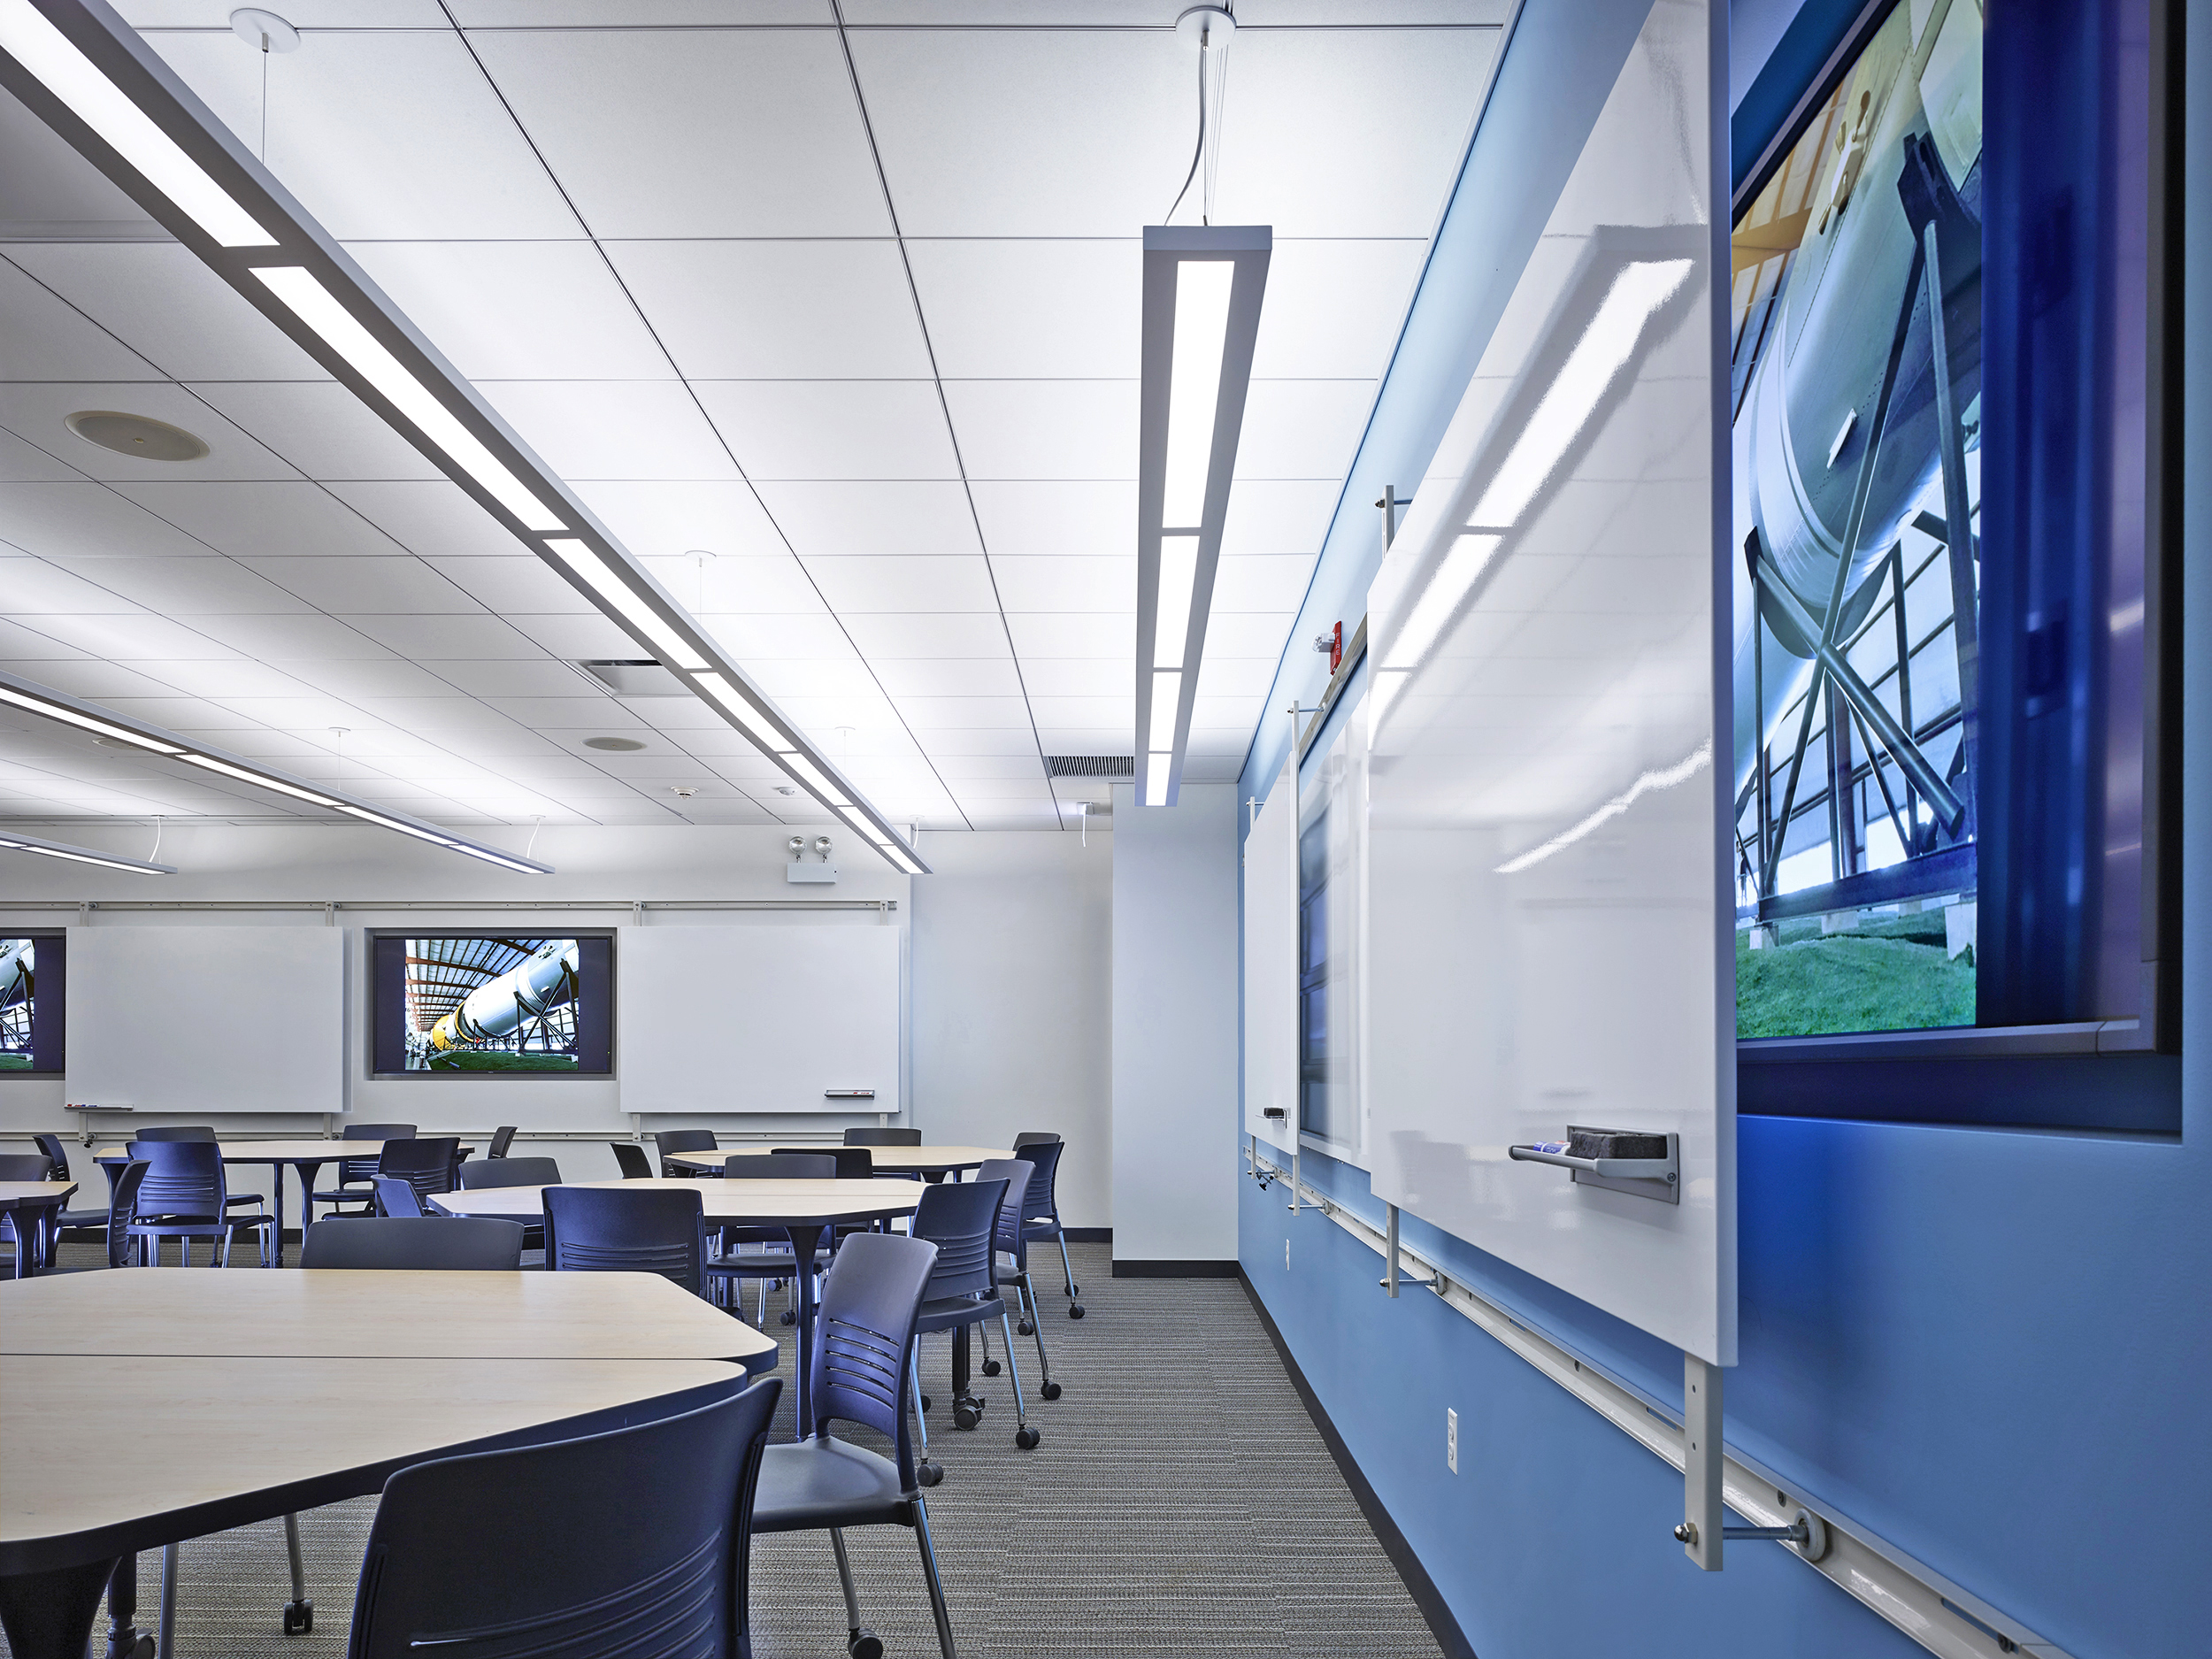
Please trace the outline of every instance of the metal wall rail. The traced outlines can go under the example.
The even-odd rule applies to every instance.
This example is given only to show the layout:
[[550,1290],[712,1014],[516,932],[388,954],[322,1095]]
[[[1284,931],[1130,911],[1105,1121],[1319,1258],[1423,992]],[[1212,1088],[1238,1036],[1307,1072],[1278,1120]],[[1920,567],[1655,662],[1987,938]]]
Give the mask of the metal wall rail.
[[[2071,1659],[2070,1655],[1855,1523],[1805,1494],[1759,1463],[1724,1444],[1724,1501],[1755,1525],[1786,1527],[1801,1509],[1816,1516],[1828,1527],[1828,1548],[1821,1559],[1806,1563],[1941,1659],[1991,1659],[2022,1652],[2045,1659]],[[1450,1270],[1401,1243],[1398,1247],[1400,1284],[1432,1289],[1448,1305],[1678,1471],[1684,1465],[1679,1411],[1524,1323],[1451,1275]],[[1255,1177],[1291,1186],[1297,1209],[1317,1210],[1383,1257],[1390,1240],[1383,1231],[1259,1153],[1248,1136],[1242,1153]],[[1663,1518],[1655,1517],[1655,1540],[1664,1542]]]
[[0,901],[0,915],[28,911],[251,912],[261,911],[445,912],[651,911],[897,911],[896,899],[697,899],[493,901],[438,900],[204,900]]

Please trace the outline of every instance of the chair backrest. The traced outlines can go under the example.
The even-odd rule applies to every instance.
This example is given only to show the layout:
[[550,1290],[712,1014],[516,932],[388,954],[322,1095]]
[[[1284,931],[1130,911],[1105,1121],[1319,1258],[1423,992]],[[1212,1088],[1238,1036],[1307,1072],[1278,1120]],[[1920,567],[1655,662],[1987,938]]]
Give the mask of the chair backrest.
[[396,1139],[386,1141],[376,1166],[376,1176],[404,1178],[421,1197],[452,1191],[459,1144],[458,1136]]
[[836,1179],[872,1179],[874,1173],[872,1156],[867,1148],[848,1145],[830,1148],[777,1148],[767,1156],[829,1156],[833,1162],[833,1174]]
[[557,1185],[562,1179],[556,1159],[549,1157],[534,1157],[472,1160],[460,1163],[457,1171],[459,1187],[465,1190],[493,1187]]
[[375,1205],[380,1217],[430,1218],[419,1193],[411,1181],[401,1176],[373,1176],[372,1179]]
[[987,1160],[978,1167],[974,1179],[978,1182],[1002,1180],[1005,1182],[1004,1198],[998,1214],[994,1240],[994,1249],[1011,1256],[1018,1271],[1026,1270],[1026,1243],[1022,1223],[1033,1206],[1027,1196],[1033,1185],[1036,1167],[1025,1158]]
[[768,1377],[702,1409],[582,1439],[420,1463],[392,1475],[383,1489],[358,1581],[347,1659],[417,1659],[426,1651],[464,1659],[516,1653],[594,1655],[669,1654],[732,1659],[744,1651],[750,1522],[761,1455],[782,1382]]
[[1018,1135],[1014,1150],[1016,1158],[1031,1163],[1035,1168],[1024,1204],[1025,1217],[1049,1217],[1057,1221],[1056,1188],[1057,1167],[1065,1146],[1056,1135],[1048,1141]]
[[37,1133],[34,1137],[35,1143],[49,1162],[50,1172],[49,1179],[65,1181],[71,1179],[68,1155],[60,1136],[53,1133]]
[[923,1144],[922,1132],[916,1128],[891,1127],[849,1127],[843,1133],[843,1143],[849,1147],[918,1147]]
[[211,1141],[144,1141],[142,1137],[129,1144],[132,1159],[149,1166],[138,1190],[132,1214],[134,1220],[164,1216],[198,1219],[220,1219],[227,1211],[227,1189],[219,1147]]
[[134,1140],[146,1142],[214,1142],[217,1139],[216,1130],[210,1125],[180,1125],[164,1127],[146,1127],[134,1132]]
[[525,1230],[520,1223],[492,1217],[333,1217],[313,1223],[303,1240],[299,1266],[309,1269],[518,1271]]
[[137,1192],[150,1167],[146,1163],[134,1162],[126,1165],[117,1176],[111,1198],[106,1239],[109,1268],[120,1268],[127,1265],[129,1243],[128,1225],[134,1215]]
[[622,1179],[654,1179],[654,1167],[642,1148],[633,1142],[618,1141],[610,1144],[618,1164]]
[[890,1233],[857,1233],[844,1240],[825,1279],[814,1328],[811,1375],[814,1423],[802,1427],[819,1437],[833,1418],[859,1423],[893,1439],[902,1490],[911,1494],[917,1488],[906,1402],[915,1321],[935,1265],[939,1249],[926,1240]]
[[834,1179],[838,1173],[836,1161],[826,1152],[792,1152],[780,1150],[764,1154],[735,1155],[725,1160],[724,1171],[725,1179]]
[[504,1159],[508,1155],[508,1150],[518,1132],[518,1125],[500,1125],[495,1128],[486,1156],[490,1159]]
[[556,1187],[544,1190],[545,1264],[549,1271],[656,1271],[695,1294],[703,1294],[705,1250],[703,1202],[699,1191],[693,1188],[643,1188]]
[[44,1182],[50,1179],[51,1166],[49,1156],[42,1152],[0,1154],[0,1181],[19,1182]]
[[993,1244],[1008,1184],[1002,1179],[933,1185],[926,1187],[911,1222],[910,1235],[935,1243],[940,1253],[925,1295],[929,1302],[993,1293],[996,1287]]
[[660,1131],[651,1136],[661,1161],[661,1174],[667,1178],[687,1178],[698,1176],[702,1171],[687,1166],[671,1164],[665,1161],[671,1154],[680,1153],[711,1152],[717,1148],[715,1133],[708,1129]]
[[[356,1124],[345,1125],[341,1136],[342,1140],[381,1141],[411,1139],[416,1136],[417,1125],[395,1124]],[[378,1159],[371,1157],[357,1157],[340,1160],[339,1185],[358,1185],[371,1182],[378,1173]]]
[[1016,1149],[1032,1144],[1041,1144],[1059,1142],[1064,1138],[1055,1132],[1020,1132],[1015,1136],[1012,1145]]

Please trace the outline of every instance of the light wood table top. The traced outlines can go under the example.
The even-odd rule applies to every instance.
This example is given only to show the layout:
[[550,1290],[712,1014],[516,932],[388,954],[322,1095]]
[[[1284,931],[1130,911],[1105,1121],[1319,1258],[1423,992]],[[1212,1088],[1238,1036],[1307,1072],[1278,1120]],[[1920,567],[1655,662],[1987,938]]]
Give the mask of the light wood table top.
[[[284,1163],[365,1158],[373,1159],[380,1156],[385,1141],[364,1140],[345,1141],[326,1138],[253,1141],[219,1141],[219,1159],[226,1163]],[[96,1161],[128,1159],[128,1144],[119,1144],[104,1148],[96,1155]]]
[[656,1274],[353,1271],[314,1270],[281,1273],[121,1270],[0,1282],[0,1354],[96,1356],[561,1360],[726,1360],[764,1371],[775,1361],[776,1340]]
[[[561,1184],[600,1190],[670,1190],[699,1194],[707,1223],[798,1224],[807,1225],[870,1220],[911,1213],[927,1189],[912,1181],[886,1178],[864,1180],[808,1179],[650,1179]],[[475,1189],[430,1195],[426,1202],[447,1213],[534,1221],[543,1215],[542,1186]]]
[[[875,1170],[918,1173],[938,1173],[976,1167],[987,1161],[1014,1157],[1011,1150],[967,1146],[950,1145],[909,1147],[868,1147]],[[776,1149],[764,1145],[720,1148],[715,1151],[666,1155],[667,1163],[719,1174],[727,1157],[765,1155]],[[828,1151],[829,1148],[787,1148],[790,1150]]]
[[63,1202],[78,1189],[74,1182],[0,1182],[0,1210]]
[[[549,1425],[561,1425],[560,1437],[603,1431],[647,1402],[663,1402],[654,1414],[709,1403],[742,1378],[736,1367],[710,1362],[560,1360],[516,1363],[505,1360],[151,1357],[120,1365],[108,1356],[0,1355],[0,1574],[52,1571],[378,1491],[390,1473],[409,1463],[504,1440],[542,1439]],[[204,1277],[149,1270],[88,1277]],[[206,1279],[265,1277],[207,1272]]]

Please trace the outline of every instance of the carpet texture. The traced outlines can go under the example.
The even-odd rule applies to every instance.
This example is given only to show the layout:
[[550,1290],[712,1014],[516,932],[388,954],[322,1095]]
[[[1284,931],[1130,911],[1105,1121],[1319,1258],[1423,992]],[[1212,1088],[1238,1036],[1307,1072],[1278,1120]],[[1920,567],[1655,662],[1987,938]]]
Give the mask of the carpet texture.
[[[1035,1343],[1018,1338],[1018,1356],[1040,1447],[1018,1451],[1010,1378],[976,1376],[972,1386],[988,1402],[982,1427],[964,1433],[950,1423],[949,1336],[924,1340],[932,1450],[948,1471],[927,1502],[956,1636],[965,1659],[1022,1655],[1179,1655],[1222,1652],[1435,1658],[1437,1644],[1336,1470],[1239,1283],[1228,1279],[1113,1279],[1108,1245],[1071,1246],[1087,1317],[1070,1321],[1053,1263],[1038,1273],[1058,1401],[1038,1398]],[[181,1550],[174,1659],[342,1659],[358,1564],[377,1500],[365,1497],[300,1517],[313,1632],[288,1640],[279,1628],[288,1586],[281,1525],[274,1521],[186,1542]],[[843,1659],[844,1617],[826,1537],[797,1535],[759,1540],[754,1547],[753,1631],[759,1659]],[[884,1526],[848,1532],[864,1620],[901,1658],[937,1653],[913,1532]],[[158,1614],[160,1554],[141,1556],[138,1625],[151,1630]],[[770,1299],[770,1331],[781,1334],[787,1392],[775,1432],[791,1435],[792,1337]],[[65,1264],[98,1260],[96,1249],[70,1245]],[[104,1651],[104,1611],[94,1650]]]

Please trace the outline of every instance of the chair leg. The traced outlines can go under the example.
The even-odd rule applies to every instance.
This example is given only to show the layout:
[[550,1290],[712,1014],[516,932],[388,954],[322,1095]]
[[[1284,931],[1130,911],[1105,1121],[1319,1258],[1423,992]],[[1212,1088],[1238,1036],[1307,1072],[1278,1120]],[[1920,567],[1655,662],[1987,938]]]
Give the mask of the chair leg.
[[1028,1318],[1038,1351],[1041,1373],[1040,1391],[1043,1399],[1049,1401],[1060,1398],[1062,1387],[1051,1378],[1048,1358],[1042,1338],[1042,1323],[1034,1290],[1025,1270],[1016,1283],[1028,1310]]
[[1064,1230],[1059,1227],[1056,1212],[1054,1217],[1056,1237],[1063,1257],[1066,1292],[1070,1301],[1069,1317],[1080,1320],[1086,1313],[1083,1304],[1077,1299],[1080,1287],[1074,1283]]
[[180,1546],[173,1542],[164,1548],[162,1555],[162,1577],[156,1652],[159,1659],[169,1659],[174,1651],[174,1613],[180,1563]]
[[1008,1368],[1016,1402],[1018,1427],[1016,1444],[1022,1450],[1033,1449],[1041,1440],[1040,1432],[1026,1426],[1025,1404],[1014,1348],[1014,1340],[1009,1322],[1010,1317],[1002,1302],[999,1315],[1005,1340]]
[[313,1602],[306,1594],[296,1515],[288,1512],[283,1518],[292,1598],[282,1611],[283,1632],[287,1635],[309,1633],[312,1628]]
[[910,1346],[909,1367],[910,1383],[921,1454],[917,1463],[917,1479],[922,1486],[935,1486],[942,1480],[943,1466],[929,1458],[928,1451],[926,1401],[921,1390],[919,1344],[918,1336]]
[[841,1529],[832,1527],[829,1532],[848,1614],[848,1650],[852,1659],[881,1659],[884,1646],[874,1632],[862,1625],[848,1555]]
[[929,1529],[926,1502],[918,1495],[914,1503],[918,1541],[939,1639],[942,1659],[958,1659]]

